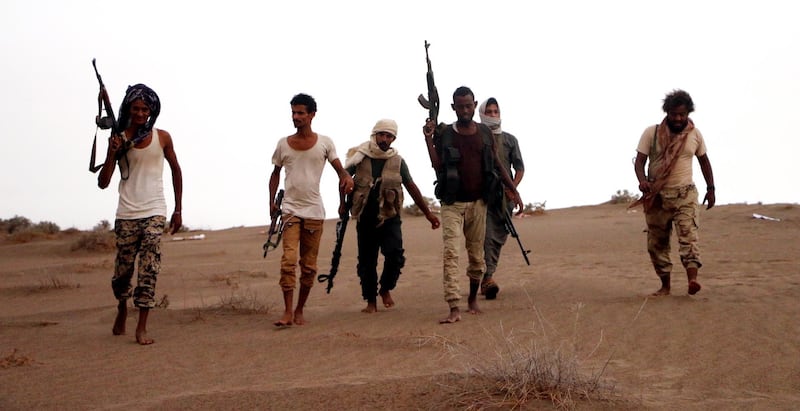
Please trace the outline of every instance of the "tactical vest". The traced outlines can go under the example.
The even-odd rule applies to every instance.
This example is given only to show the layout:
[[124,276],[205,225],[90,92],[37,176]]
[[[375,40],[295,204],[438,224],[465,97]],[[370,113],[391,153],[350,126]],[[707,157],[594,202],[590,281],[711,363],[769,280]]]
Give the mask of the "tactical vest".
[[372,189],[379,184],[378,203],[378,226],[385,220],[400,214],[404,201],[401,170],[402,157],[398,155],[386,159],[381,175],[377,180],[373,180],[372,161],[369,157],[365,157],[357,166],[354,181],[354,189],[352,195],[353,204],[351,210],[351,215],[358,221],[369,199]]
[[[442,162],[441,170],[437,171],[434,194],[443,204],[451,204],[455,203],[460,184],[460,179],[458,171],[458,165],[462,159],[459,150],[452,145],[455,131],[451,125],[443,128],[436,145],[438,153]],[[493,205],[497,198],[491,193],[496,193],[499,189],[500,179],[495,168],[495,164],[493,152],[494,148],[494,140],[490,129],[486,125],[478,123],[478,132],[483,140],[482,160],[481,164],[483,179],[483,200],[489,205]]]

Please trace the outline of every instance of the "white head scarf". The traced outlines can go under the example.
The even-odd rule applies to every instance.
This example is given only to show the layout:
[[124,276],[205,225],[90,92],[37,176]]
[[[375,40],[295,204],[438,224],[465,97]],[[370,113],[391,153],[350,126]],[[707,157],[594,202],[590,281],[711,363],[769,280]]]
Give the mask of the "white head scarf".
[[347,153],[347,159],[345,163],[345,169],[358,164],[366,157],[377,159],[387,159],[397,155],[397,150],[391,147],[387,151],[383,151],[377,144],[375,135],[379,132],[385,132],[391,134],[396,138],[398,129],[397,124],[394,120],[388,119],[380,119],[375,125],[372,130],[369,141],[364,142],[358,146],[350,148]]
[[479,107],[479,115],[482,123],[486,125],[491,129],[492,133],[497,135],[502,134],[501,123],[501,117],[490,117],[485,114],[487,103],[491,98],[481,103]]

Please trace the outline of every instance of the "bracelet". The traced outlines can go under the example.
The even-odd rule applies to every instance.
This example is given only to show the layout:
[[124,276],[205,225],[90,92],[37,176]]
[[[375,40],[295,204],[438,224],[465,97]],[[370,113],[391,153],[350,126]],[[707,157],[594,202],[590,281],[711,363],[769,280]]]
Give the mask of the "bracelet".
[[707,186],[707,191],[715,191],[715,187],[714,185],[711,185]]

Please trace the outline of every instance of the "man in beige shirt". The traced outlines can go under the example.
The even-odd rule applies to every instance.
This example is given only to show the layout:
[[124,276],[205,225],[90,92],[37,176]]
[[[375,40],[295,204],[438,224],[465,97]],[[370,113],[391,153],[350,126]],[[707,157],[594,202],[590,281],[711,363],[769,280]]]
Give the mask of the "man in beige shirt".
[[[700,291],[701,285],[697,280],[698,270],[701,266],[698,243],[698,192],[692,180],[692,159],[697,156],[706,185],[706,192],[703,203],[708,202],[707,210],[715,205],[715,189],[712,169],[703,137],[688,115],[695,110],[690,94],[682,90],[675,90],[664,97],[662,109],[667,114],[660,124],[648,127],[640,137],[634,167],[642,197],[630,207],[643,204],[648,228],[647,247],[654,268],[661,281],[661,288],[651,295],[656,296],[669,295],[672,264],[670,258],[670,239],[673,227],[677,232],[681,262],[687,272],[688,294],[693,295]],[[649,159],[648,173],[644,168]]]

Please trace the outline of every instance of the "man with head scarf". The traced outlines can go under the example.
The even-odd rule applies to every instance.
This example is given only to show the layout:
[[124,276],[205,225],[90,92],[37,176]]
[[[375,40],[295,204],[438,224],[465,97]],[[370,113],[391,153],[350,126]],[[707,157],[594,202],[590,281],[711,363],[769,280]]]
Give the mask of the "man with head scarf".
[[[651,295],[656,296],[670,295],[671,283],[670,237],[674,225],[678,238],[680,259],[687,273],[688,294],[693,295],[700,291],[701,285],[697,280],[698,270],[701,266],[698,243],[698,191],[693,182],[693,157],[697,157],[706,185],[706,192],[703,203],[708,202],[707,210],[715,206],[715,190],[713,173],[703,136],[688,116],[695,110],[690,94],[682,90],[675,90],[664,97],[662,108],[666,115],[659,124],[648,127],[640,137],[634,167],[642,197],[629,207],[643,205],[647,226],[647,247],[651,262],[661,282],[661,288]],[[649,159],[649,168],[645,174],[645,165]]]
[[[354,180],[354,190],[351,197],[352,204],[350,213],[357,221],[358,262],[357,269],[362,289],[362,296],[368,305],[361,312],[372,313],[377,311],[377,295],[381,296],[384,307],[391,308],[395,304],[390,293],[395,287],[405,262],[401,226],[401,212],[403,208],[403,185],[409,193],[417,206],[431,224],[431,229],[437,229],[440,225],[438,218],[434,215],[412,179],[406,163],[391,145],[396,140],[398,128],[396,122],[390,119],[380,119],[373,128],[369,140],[348,150],[345,168]],[[379,280],[377,272],[378,251],[384,256],[383,270]],[[346,211],[343,197],[340,206],[340,214]]]
[[[484,245],[484,257],[486,264],[486,269],[480,287],[480,292],[488,300],[495,299],[500,289],[493,277],[497,268],[501,250],[505,243],[509,233],[505,225],[505,213],[511,213],[514,204],[510,201],[513,195],[511,191],[500,186],[495,194],[495,200],[487,204],[486,230]],[[513,180],[515,187],[519,185],[524,175],[524,165],[518,140],[515,136],[502,130],[499,105],[495,97],[490,97],[479,106],[479,115],[482,123],[487,125],[492,132],[500,161],[502,166]]]
[[[160,101],[156,93],[144,84],[137,84],[128,88],[119,111],[119,127],[111,135],[105,161],[98,177],[98,186],[104,190],[109,184],[118,162],[121,178],[119,185],[119,199],[114,227],[117,247],[115,270],[112,280],[112,289],[118,301],[118,310],[112,331],[114,335],[126,334],[127,300],[133,297],[133,304],[140,310],[135,340],[145,346],[154,342],[147,334],[146,326],[150,308],[155,307],[155,286],[161,263],[160,242],[166,223],[166,203],[163,186],[163,166],[165,159],[171,170],[175,207],[170,221],[169,230],[172,235],[182,227],[182,172],[175,153],[172,137],[166,130],[153,128],[160,111]],[[137,255],[139,259],[137,285],[132,291],[131,282]]]

